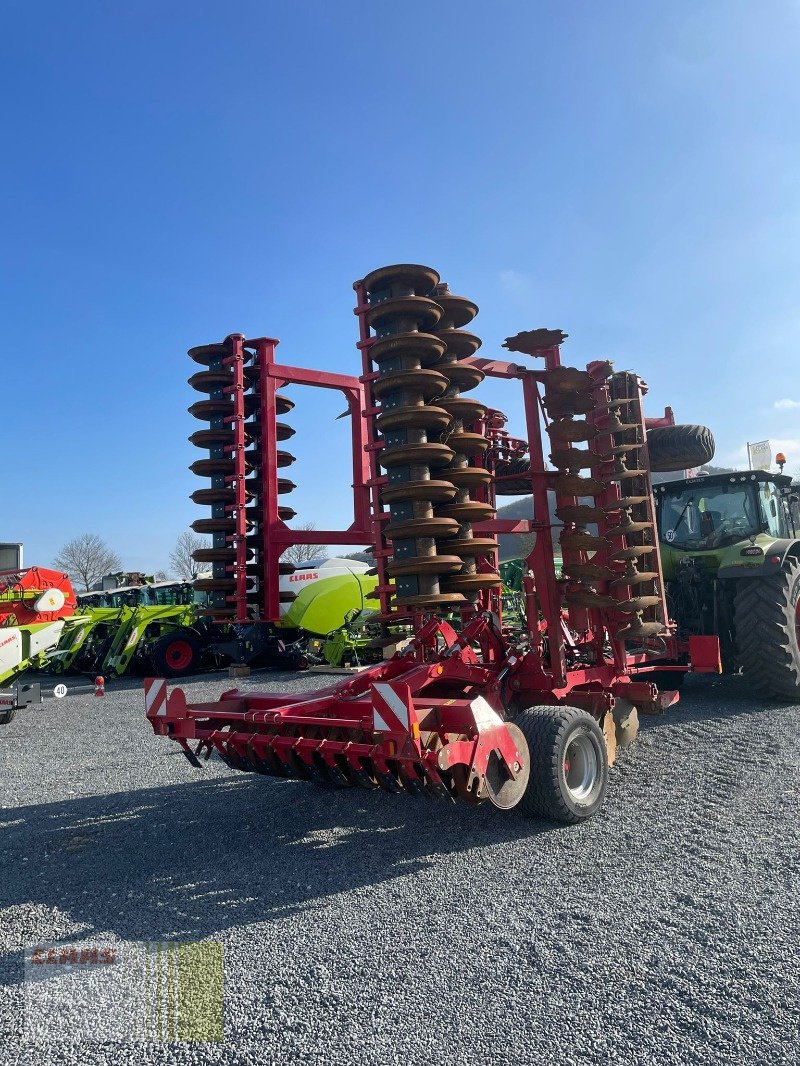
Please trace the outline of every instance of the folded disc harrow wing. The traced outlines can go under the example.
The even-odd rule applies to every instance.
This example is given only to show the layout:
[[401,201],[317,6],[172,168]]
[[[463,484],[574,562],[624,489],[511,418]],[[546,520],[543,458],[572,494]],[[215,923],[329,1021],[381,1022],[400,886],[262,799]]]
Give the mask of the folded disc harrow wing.
[[[212,455],[194,466],[213,482],[193,498],[212,507],[212,517],[196,524],[215,539],[204,557],[213,567],[214,618],[277,620],[282,551],[310,536],[287,527],[279,471],[289,461],[278,445],[288,434],[276,416],[288,409],[275,390],[291,383],[338,389],[347,396],[353,443],[353,524],[346,530],[310,533],[319,543],[364,543],[375,557],[377,616],[386,659],[335,685],[307,693],[276,694],[231,690],[214,703],[193,704],[158,677],[146,680],[146,713],[156,733],[174,738],[195,765],[213,752],[235,769],[338,786],[356,786],[492,804],[574,822],[590,816],[602,802],[608,764],[636,732],[637,713],[659,713],[678,697],[676,692],[659,693],[647,675],[666,660],[673,669],[717,669],[718,647],[712,637],[680,646],[667,612],[656,536],[641,379],[598,360],[581,369],[561,365],[559,330],[533,330],[508,339],[505,347],[538,361],[532,366],[478,357],[479,337],[464,329],[478,313],[473,301],[452,294],[431,268],[403,265],[381,268],[355,284],[363,372],[358,379],[275,364],[273,340],[249,341],[239,335],[189,353],[206,367],[191,383],[211,395],[193,411],[212,425],[192,438]],[[497,538],[499,532],[534,534],[521,579],[520,609],[504,624]],[[466,395],[488,375],[521,386],[527,439],[511,437],[503,414]],[[496,495],[511,478],[532,496],[528,519],[497,520]],[[563,573],[555,573],[556,529]],[[413,634],[398,648],[397,633]]]

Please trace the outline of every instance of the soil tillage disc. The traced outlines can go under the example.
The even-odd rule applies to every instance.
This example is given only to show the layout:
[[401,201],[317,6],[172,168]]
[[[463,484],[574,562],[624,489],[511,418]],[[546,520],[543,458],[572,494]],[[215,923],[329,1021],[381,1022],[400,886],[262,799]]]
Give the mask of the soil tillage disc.
[[612,551],[608,557],[610,562],[620,561],[635,560],[642,556],[652,553],[655,549],[653,545],[634,545]]
[[512,778],[505,763],[495,750],[490,754],[483,783],[486,794],[493,806],[503,810],[511,809],[519,804],[523,797],[529,781],[530,771],[530,760],[527,742],[521,729],[512,722],[507,722],[505,727],[515,745],[520,758],[514,765],[516,777]]
[[[369,349],[370,358],[388,375],[395,371],[397,362],[409,362],[413,373],[413,363],[417,364],[416,368],[427,368],[439,362],[447,348],[445,342],[435,335],[416,331],[391,334],[375,340]],[[372,387],[382,379],[378,378]],[[389,364],[385,369],[383,364]]]
[[434,294],[434,298],[442,309],[443,315],[440,324],[440,329],[458,330],[470,323],[478,314],[478,307],[474,302],[465,297],[452,294],[448,291],[441,291],[441,287]]
[[615,588],[648,583],[653,581],[659,578],[659,574],[654,571],[639,571],[632,561],[628,563],[625,574],[615,577],[610,584],[610,588]]
[[595,427],[585,421],[564,418],[551,422],[547,427],[547,432],[554,447],[575,442],[586,442],[593,439],[597,434]]
[[224,368],[217,370],[207,370],[196,373],[188,379],[188,384],[197,391],[209,393],[226,388],[232,387],[234,383],[234,377],[232,368]]
[[549,457],[553,465],[559,469],[574,471],[582,469],[589,469],[599,466],[603,461],[602,457],[585,449],[571,448],[561,448],[553,450]]
[[[210,421],[216,418],[234,417],[234,406],[232,396],[218,399],[201,400],[195,403],[188,408],[189,413],[201,420]],[[259,397],[251,395],[244,395],[244,409],[245,417],[249,417],[259,409]]]
[[567,496],[573,495],[578,497],[589,496],[595,496],[602,492],[605,487],[601,480],[594,478],[586,478],[576,474],[564,473],[558,475],[555,486],[558,493]]
[[574,606],[588,608],[609,608],[615,606],[617,602],[612,596],[600,593],[590,587],[585,589],[575,590],[568,590],[564,596],[565,600],[570,606]]
[[610,504],[603,507],[604,512],[609,513],[622,510],[628,510],[642,503],[645,503],[650,497],[643,495],[641,496],[632,496],[622,497]]
[[217,533],[224,533],[232,535],[236,532],[236,524],[235,520],[232,516],[228,518],[208,518],[198,519],[193,522],[191,528],[196,532],[209,535]]
[[623,601],[617,601],[615,605],[615,609],[624,613],[639,613],[651,607],[657,606],[661,601],[660,596],[645,596],[643,595],[630,598]]
[[564,366],[560,366],[549,371],[546,376],[544,384],[544,390],[546,399],[560,397],[566,401],[576,394],[591,393],[594,383],[590,374],[586,371]]
[[560,539],[560,543],[562,547],[570,550],[593,551],[599,550],[608,546],[608,542],[605,538],[591,534],[585,531],[576,531],[574,532],[562,532]]
[[[475,366],[462,363],[447,363],[447,376],[451,384],[457,386],[461,392],[467,392],[477,387],[485,378],[484,372]],[[448,343],[448,354],[451,347]]]
[[[236,548],[232,547],[227,548],[207,548],[197,549],[193,554],[193,558],[198,562],[220,562],[235,563],[237,554]],[[248,558],[252,558],[253,554],[252,550],[247,552]]]
[[471,556],[477,556],[486,554],[498,550],[497,542],[493,538],[483,537],[459,538],[447,541],[447,549],[455,554],[465,558]]
[[[481,346],[481,339],[474,334],[461,330],[442,330],[437,335],[446,341],[448,357],[457,361],[467,359],[473,356]],[[464,380],[462,374],[458,374],[452,380],[453,384],[457,384],[466,391],[470,388],[475,387],[479,382],[468,386],[463,384]],[[465,367],[464,370],[473,375],[479,368]]]
[[221,344],[214,344],[197,346],[188,350],[188,355],[196,362],[204,366],[208,366],[215,362],[219,362],[231,355],[231,348],[227,345],[223,343]]
[[614,576],[614,572],[608,567],[591,562],[583,563],[568,563],[564,562],[562,569],[563,576],[570,580],[574,579],[584,581],[607,580]]
[[549,415],[552,419],[568,418],[588,413],[594,409],[594,396],[590,393],[573,393],[568,395],[557,395],[544,398],[543,403]]
[[377,330],[385,329],[395,322],[411,321],[417,324],[417,328],[422,332],[437,325],[442,315],[442,310],[436,302],[428,298],[417,296],[407,296],[386,300],[370,307],[366,314],[367,326]]
[[386,373],[372,383],[373,395],[377,400],[389,393],[404,390],[412,390],[420,396],[426,403],[443,395],[448,385],[448,379],[436,370],[422,368],[415,370],[401,370],[391,373]]
[[506,338],[502,346],[511,352],[518,352],[533,356],[538,355],[543,351],[562,344],[569,335],[558,329],[539,328],[535,330],[523,331],[512,337]]
[[633,620],[629,625],[618,631],[614,635],[614,639],[621,640],[641,639],[661,635],[665,633],[665,628],[663,624],[659,622],[644,622],[640,620]]
[[385,294],[390,294],[396,286],[401,290],[429,296],[440,282],[439,272],[426,266],[417,264],[394,264],[375,269],[364,277],[362,283],[370,296],[370,302],[382,300]]
[[555,515],[565,523],[571,523],[579,525],[585,525],[603,521],[605,516],[602,509],[586,505],[579,505],[566,505],[556,508]]

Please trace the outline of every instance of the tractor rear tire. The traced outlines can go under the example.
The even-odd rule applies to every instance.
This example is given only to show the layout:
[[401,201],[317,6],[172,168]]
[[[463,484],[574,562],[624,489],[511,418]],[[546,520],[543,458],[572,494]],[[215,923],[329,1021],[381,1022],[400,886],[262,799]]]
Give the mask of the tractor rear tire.
[[714,459],[715,445],[712,431],[705,426],[684,424],[652,429],[648,431],[647,438],[651,471],[657,472],[668,472],[679,471],[701,466]]
[[596,813],[602,804],[608,782],[608,758],[604,736],[596,720],[584,710],[573,707],[534,706],[523,711],[513,720],[523,733],[527,742],[530,760],[530,778],[519,808],[526,816],[573,824],[584,821]]
[[734,601],[734,618],[739,659],[745,677],[758,696],[800,703],[800,561],[789,556],[778,573],[764,578],[743,579],[739,582]]
[[154,672],[160,677],[169,678],[185,676],[199,672],[202,654],[202,643],[194,633],[185,629],[177,629],[160,637],[148,651]]

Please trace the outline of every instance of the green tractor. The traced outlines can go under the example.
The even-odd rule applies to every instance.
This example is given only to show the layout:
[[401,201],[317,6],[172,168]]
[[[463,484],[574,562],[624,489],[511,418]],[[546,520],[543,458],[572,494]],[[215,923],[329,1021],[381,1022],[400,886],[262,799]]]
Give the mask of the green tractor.
[[798,499],[789,476],[755,470],[695,477],[654,485],[662,559],[668,603],[681,637],[706,634],[719,636],[725,672],[741,671],[755,691],[762,697],[800,702],[800,546],[797,507]]
[[214,662],[210,647],[210,624],[200,612],[206,595],[196,591],[189,581],[162,581],[108,589],[79,596],[78,612],[66,622],[58,648],[50,657],[49,669],[53,673],[97,673],[109,678],[122,676],[132,670],[153,671],[164,677],[176,677],[198,672]]

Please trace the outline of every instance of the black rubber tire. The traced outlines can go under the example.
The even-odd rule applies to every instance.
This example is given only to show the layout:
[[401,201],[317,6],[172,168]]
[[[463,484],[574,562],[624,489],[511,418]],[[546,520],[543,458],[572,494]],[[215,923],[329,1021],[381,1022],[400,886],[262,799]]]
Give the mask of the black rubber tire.
[[715,453],[715,445],[712,431],[705,426],[684,424],[651,429],[647,433],[648,450],[651,470],[655,472],[666,472],[679,471],[701,466],[711,461]]
[[[184,629],[176,629],[160,637],[150,648],[148,654],[154,671],[157,676],[168,678],[187,676],[197,672],[201,669],[202,643],[194,632]],[[179,640],[190,646],[192,651],[191,659],[187,662],[182,661],[178,667],[170,659],[169,650],[171,645]]]
[[[534,706],[523,711],[512,720],[522,730],[528,746],[530,761],[530,780],[518,808],[525,816],[573,824],[584,821],[594,815],[602,804],[608,782],[608,758],[603,734],[596,720],[585,711],[572,707]],[[585,800],[578,801],[571,795],[566,782],[564,763],[568,745],[578,736],[585,736],[598,757],[599,772],[595,783]]]
[[[496,494],[501,495],[530,495],[532,490],[530,477],[516,481],[510,480],[506,482],[496,481]],[[511,460],[500,470],[498,470],[498,474],[510,476],[514,474],[528,473],[530,469],[530,457],[524,457]]]
[[739,580],[734,602],[734,619],[739,660],[745,677],[757,694],[763,697],[800,703],[800,647],[798,643],[798,600],[800,596],[800,561],[789,556],[779,572],[773,575]]
[[8,708],[0,713],[0,725],[8,724],[12,721],[15,716],[16,712],[16,708]]

